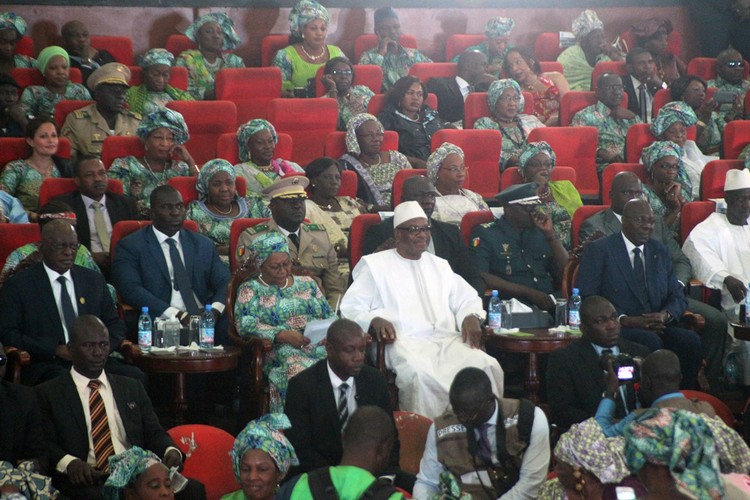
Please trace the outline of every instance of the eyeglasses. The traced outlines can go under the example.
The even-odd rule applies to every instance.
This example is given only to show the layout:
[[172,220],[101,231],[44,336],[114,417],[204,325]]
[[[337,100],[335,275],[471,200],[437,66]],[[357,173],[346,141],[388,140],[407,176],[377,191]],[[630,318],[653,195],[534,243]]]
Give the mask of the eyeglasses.
[[460,408],[454,408],[454,413],[460,422],[464,422],[471,423],[475,421],[479,416],[487,407],[489,403],[495,400],[492,398],[486,400],[469,415],[468,410],[458,409]]
[[268,270],[272,272],[277,272],[281,270],[283,268],[291,268],[292,266],[292,260],[288,260],[284,262],[279,264],[267,265]]
[[727,67],[734,68],[743,68],[744,66],[744,62],[742,61],[729,61],[725,63]]
[[333,75],[351,76],[354,73],[350,70],[334,70],[330,73]]
[[656,219],[654,217],[642,216],[635,217],[629,216],[622,216],[635,222],[636,224],[641,225],[653,225],[656,223]]
[[431,225],[421,226],[397,227],[398,230],[406,232],[410,235],[417,235],[421,233],[429,234],[431,229]]
[[73,251],[77,251],[80,247],[80,243],[72,243],[68,244],[64,243],[53,243],[48,246],[53,250],[56,251],[62,251],[68,249]]
[[452,167],[444,168],[440,168],[441,171],[450,172],[448,173],[454,174],[466,172],[467,170],[466,166],[450,166]]
[[498,101],[503,102],[509,102],[518,103],[521,101],[521,97],[517,95],[511,95],[507,96],[502,96],[498,98]]
[[6,355],[2,354],[0,354],[0,367],[4,366],[7,364],[8,358]]

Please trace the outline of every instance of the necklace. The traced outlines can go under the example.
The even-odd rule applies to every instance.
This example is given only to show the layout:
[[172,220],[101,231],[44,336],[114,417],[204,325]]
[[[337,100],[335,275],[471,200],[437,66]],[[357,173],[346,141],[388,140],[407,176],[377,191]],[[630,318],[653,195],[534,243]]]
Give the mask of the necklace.
[[214,203],[210,203],[216,213],[226,216],[231,214],[234,208],[233,203],[234,202],[232,202],[228,211],[223,211],[218,208]]
[[549,197],[551,193],[551,190],[548,183],[545,186],[546,189],[542,192],[537,195],[541,198],[547,198]]
[[220,68],[223,63],[223,59],[221,57],[217,57],[215,61],[212,63],[208,62],[208,61],[204,56],[204,62],[207,67],[211,70],[215,70],[219,68]]
[[[264,281],[261,273],[258,277],[258,279],[265,287],[278,286],[276,285],[271,285]],[[284,285],[280,287],[277,287],[281,290],[282,290],[289,287],[290,286],[289,282],[289,278],[288,277],[285,281]]]
[[304,42],[300,44],[301,49],[303,52],[310,60],[315,61],[320,59],[324,56],[326,52],[325,47],[321,47],[321,53],[318,55],[314,56],[308,53],[304,46]]
[[380,165],[382,161],[380,154],[378,154],[378,159],[376,163],[372,162],[368,162],[364,160],[361,160],[369,166],[371,167]]
[[320,207],[328,211],[332,211],[334,206],[334,204],[339,206],[340,209],[340,204],[336,198],[332,198],[332,202],[325,204],[317,203]]

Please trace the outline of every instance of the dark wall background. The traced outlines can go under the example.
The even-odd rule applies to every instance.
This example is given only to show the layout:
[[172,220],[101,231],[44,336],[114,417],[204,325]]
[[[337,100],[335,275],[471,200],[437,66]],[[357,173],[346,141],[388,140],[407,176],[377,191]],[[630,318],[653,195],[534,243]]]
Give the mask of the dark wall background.
[[[614,7],[646,7],[683,5],[685,0],[527,0],[367,0],[326,0],[322,2],[326,7],[343,8],[375,8],[381,6],[425,8],[434,7],[491,8],[536,8],[553,7],[557,8]],[[69,1],[53,0],[14,0],[14,4],[25,5],[86,6],[145,7],[291,7],[297,2],[294,0],[104,0],[73,0]]]

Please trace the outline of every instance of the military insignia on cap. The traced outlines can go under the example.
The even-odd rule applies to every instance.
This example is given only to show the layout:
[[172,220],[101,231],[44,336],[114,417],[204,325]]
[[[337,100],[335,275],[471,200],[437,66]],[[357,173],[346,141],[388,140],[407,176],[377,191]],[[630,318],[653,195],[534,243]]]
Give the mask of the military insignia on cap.
[[479,237],[476,237],[472,239],[471,244],[472,247],[478,247],[481,241]]
[[296,185],[300,183],[299,178],[293,178],[292,183],[294,185]]

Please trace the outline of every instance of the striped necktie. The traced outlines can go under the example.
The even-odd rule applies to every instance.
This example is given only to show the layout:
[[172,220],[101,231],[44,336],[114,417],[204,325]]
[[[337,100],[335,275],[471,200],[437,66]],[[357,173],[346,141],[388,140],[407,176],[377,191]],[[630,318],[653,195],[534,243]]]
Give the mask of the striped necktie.
[[96,469],[106,472],[109,472],[108,460],[110,456],[114,455],[114,448],[106,410],[99,388],[101,381],[94,379],[89,381],[88,386],[91,390],[89,396],[89,403],[91,426],[91,433],[96,463]]
[[348,407],[348,389],[349,387],[347,383],[342,383],[339,387],[338,410],[340,420],[342,427],[342,431],[347,421],[349,416]]

